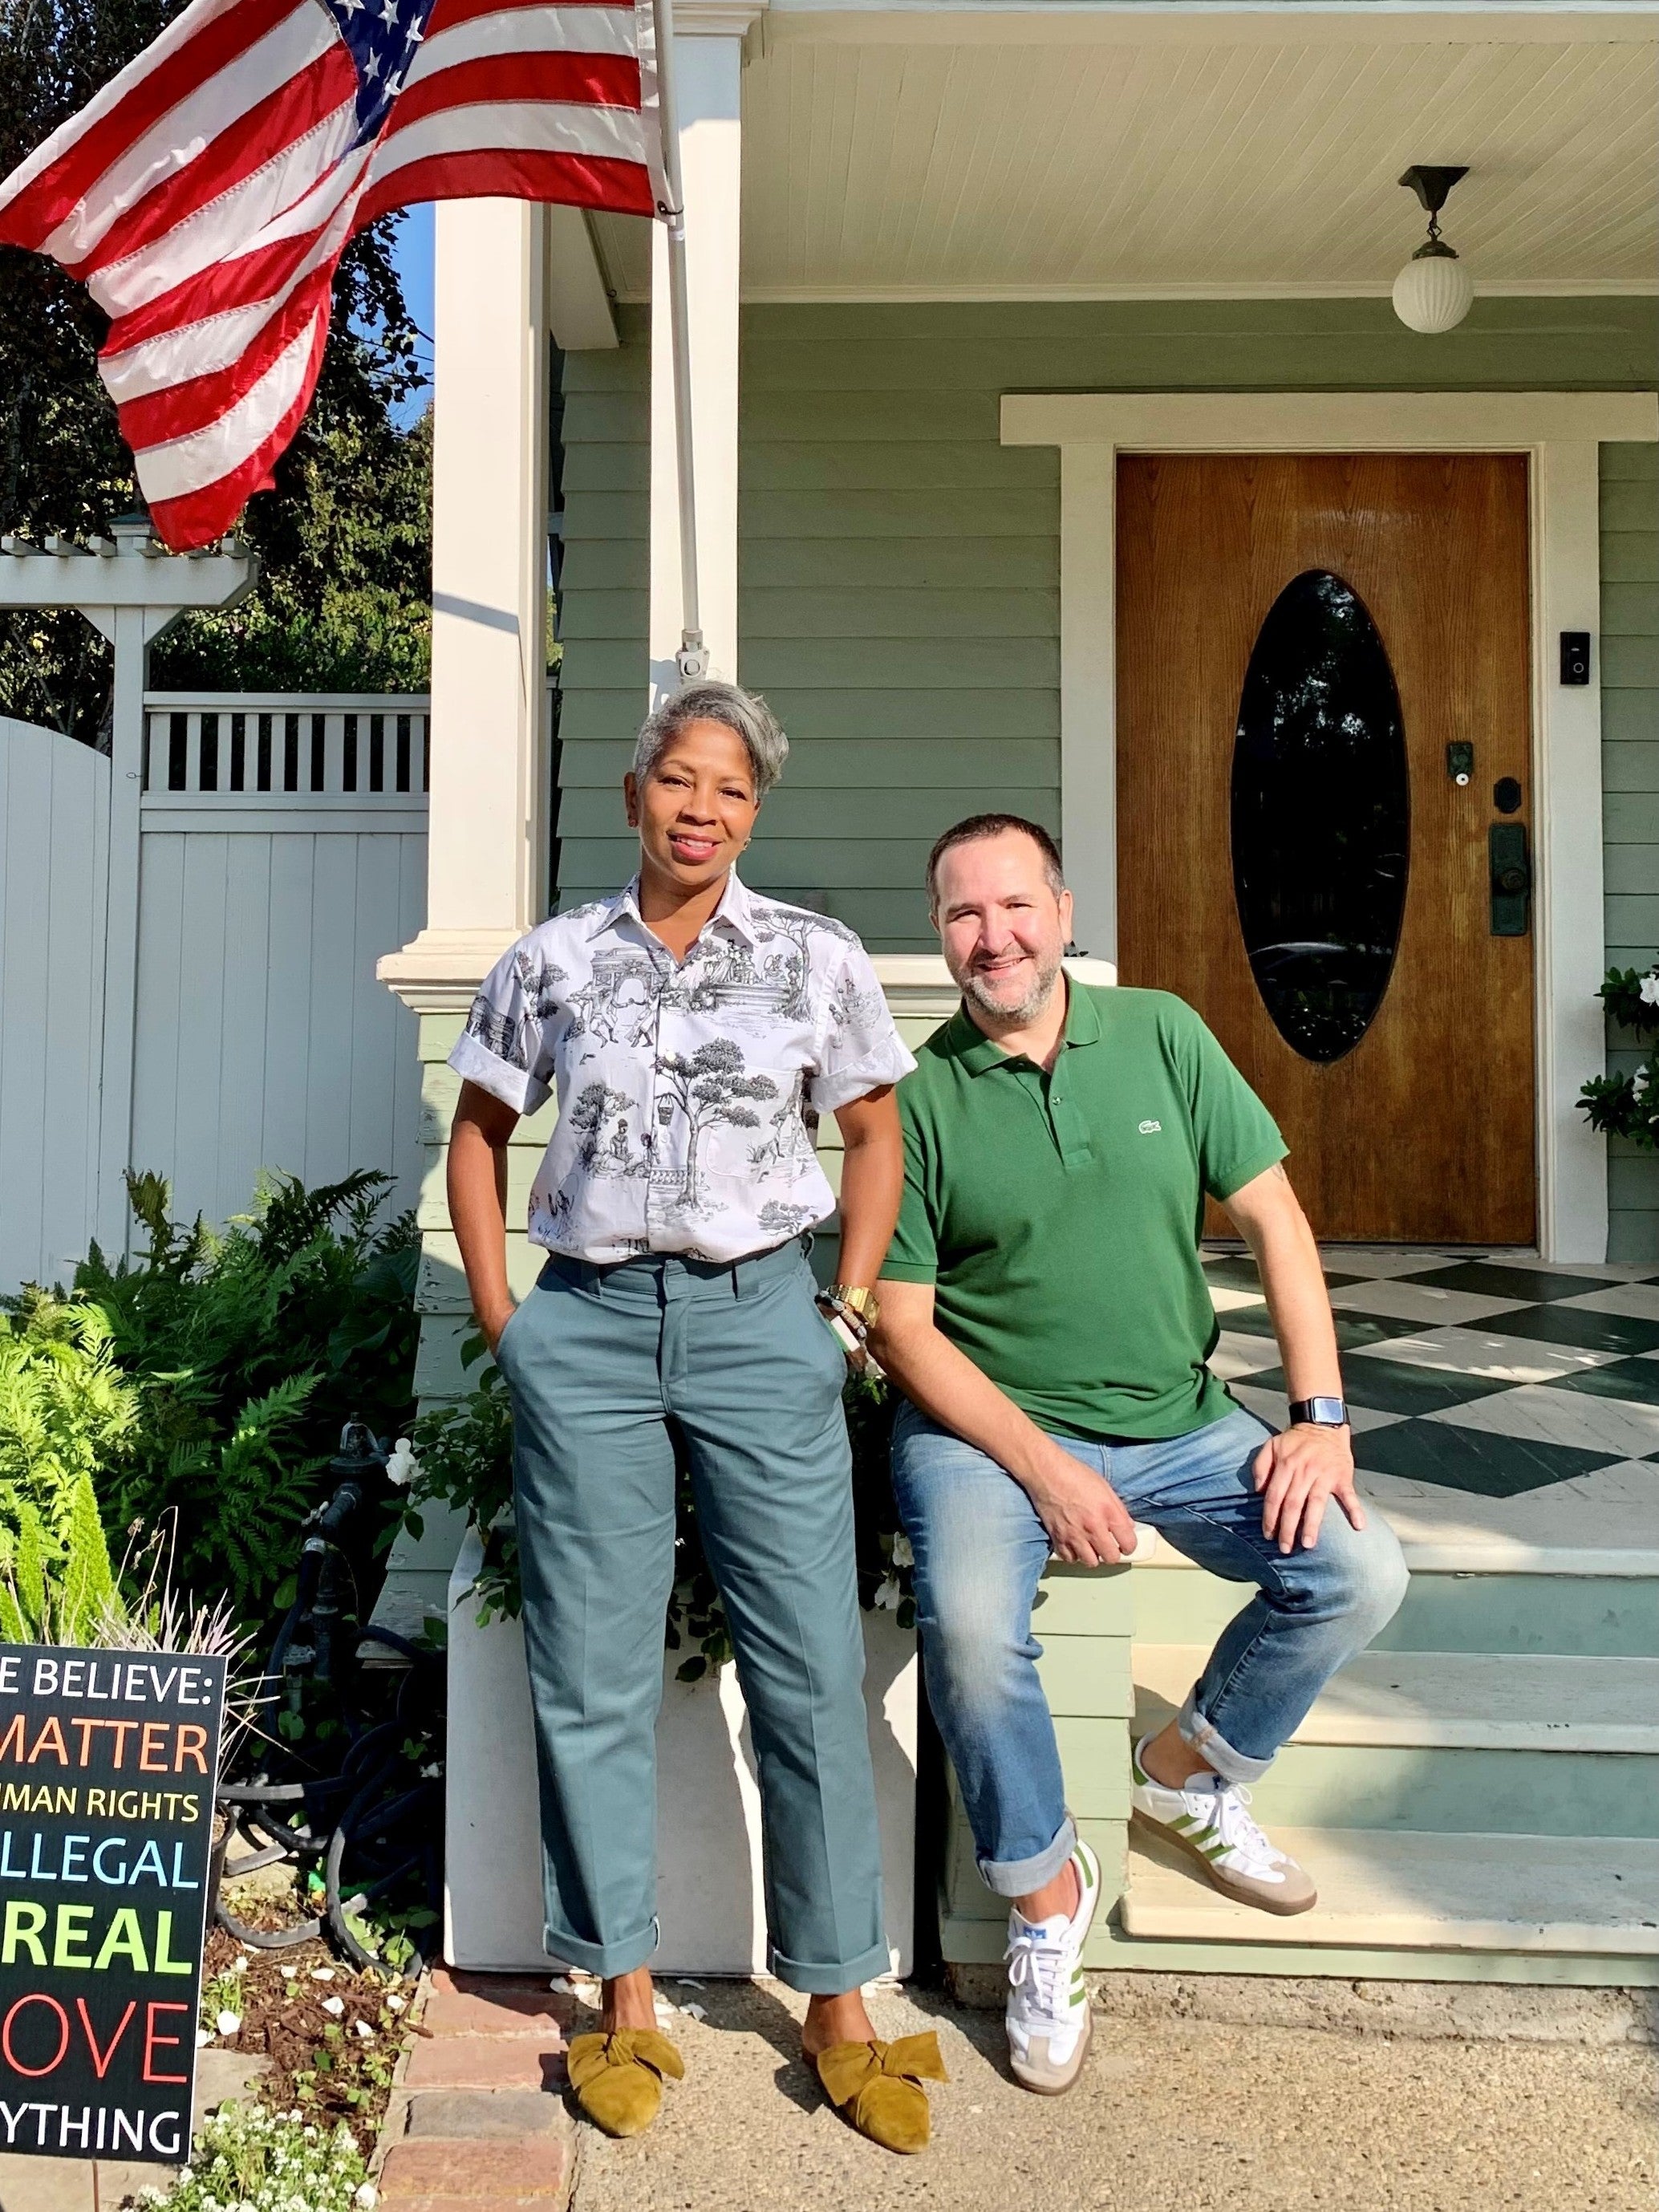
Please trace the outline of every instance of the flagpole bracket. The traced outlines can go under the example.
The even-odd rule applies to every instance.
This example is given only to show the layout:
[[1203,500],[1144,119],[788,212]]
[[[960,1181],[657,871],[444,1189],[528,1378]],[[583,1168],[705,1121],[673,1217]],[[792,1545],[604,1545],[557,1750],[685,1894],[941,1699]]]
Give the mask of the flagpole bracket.
[[682,684],[704,679],[709,675],[710,656],[701,630],[683,633],[683,642],[676,655],[676,664]]

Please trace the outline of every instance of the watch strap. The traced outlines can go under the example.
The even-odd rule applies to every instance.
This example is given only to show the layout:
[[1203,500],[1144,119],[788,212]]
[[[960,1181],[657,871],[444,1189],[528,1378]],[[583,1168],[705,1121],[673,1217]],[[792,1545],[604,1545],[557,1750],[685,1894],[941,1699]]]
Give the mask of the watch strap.
[[1339,1427],[1347,1425],[1348,1416],[1345,1401],[1339,1396],[1316,1396],[1290,1402],[1288,1410],[1291,1424]]

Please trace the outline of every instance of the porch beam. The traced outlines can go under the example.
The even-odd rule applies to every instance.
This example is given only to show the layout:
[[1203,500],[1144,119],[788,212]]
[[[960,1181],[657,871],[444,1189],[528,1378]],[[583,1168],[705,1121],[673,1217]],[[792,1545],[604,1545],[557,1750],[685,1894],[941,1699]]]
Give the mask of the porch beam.
[[547,309],[548,323],[556,343],[563,352],[616,349],[619,342],[611,295],[586,215],[580,208],[551,204],[545,209]]
[[1421,6],[1362,0],[1348,5],[1315,4],[1310,0],[1294,7],[1207,5],[1200,0],[1102,0],[1099,4],[1057,4],[1057,0],[1029,0],[1029,5],[936,5],[930,0],[874,0],[820,8],[810,0],[771,0],[761,33],[763,52],[784,43],[1018,46],[1042,45],[1264,44],[1275,46],[1478,43],[1503,45],[1651,44],[1659,34],[1659,15],[1647,0],[1626,5],[1486,7],[1479,0],[1433,0]]

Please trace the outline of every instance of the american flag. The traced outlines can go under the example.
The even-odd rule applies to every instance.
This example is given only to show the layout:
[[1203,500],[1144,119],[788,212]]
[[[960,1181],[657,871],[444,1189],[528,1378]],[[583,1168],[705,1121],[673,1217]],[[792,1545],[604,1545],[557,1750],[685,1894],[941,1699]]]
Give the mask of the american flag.
[[294,436],[313,392],[327,338],[333,270],[353,233],[386,211],[423,199],[504,196],[652,216],[662,199],[648,0],[193,0],[155,42],[0,185],[0,240],[47,254],[87,286],[112,323],[99,360],[159,536],[179,552],[207,544],[230,527]]

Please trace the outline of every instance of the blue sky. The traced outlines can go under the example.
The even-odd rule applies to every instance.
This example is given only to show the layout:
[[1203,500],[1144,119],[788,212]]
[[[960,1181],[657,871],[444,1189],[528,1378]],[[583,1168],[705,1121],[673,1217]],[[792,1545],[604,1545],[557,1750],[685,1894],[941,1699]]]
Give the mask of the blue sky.
[[[424,339],[419,353],[429,379],[431,368],[431,341],[434,326],[434,204],[423,202],[409,208],[398,228],[394,254],[408,307]],[[430,385],[410,400],[402,414],[405,422],[416,419],[430,402]]]

